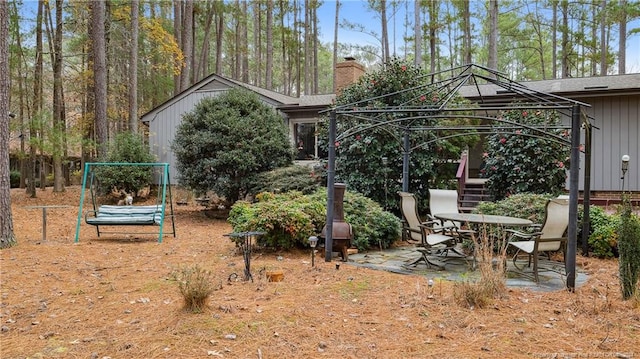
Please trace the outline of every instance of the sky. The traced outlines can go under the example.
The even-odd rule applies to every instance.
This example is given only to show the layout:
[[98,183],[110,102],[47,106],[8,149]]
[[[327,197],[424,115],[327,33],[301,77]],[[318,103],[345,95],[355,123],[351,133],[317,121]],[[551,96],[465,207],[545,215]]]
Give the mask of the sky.
[[[380,33],[380,21],[374,12],[368,9],[367,0],[341,0],[340,17],[340,23],[345,19],[351,22],[360,24],[365,26],[378,34]],[[336,0],[324,0],[317,13],[319,21],[319,29],[323,43],[333,43]],[[402,56],[403,52],[402,47],[405,43],[402,39],[406,14],[404,3],[397,10],[395,16],[388,15],[388,30],[390,34],[390,45],[392,54],[394,48],[393,35],[395,27],[395,47],[397,55]],[[626,73],[640,73],[640,33],[627,38]],[[372,36],[355,31],[338,28],[339,42],[357,44],[380,46],[379,42]],[[413,24],[413,2],[409,0],[408,6],[409,20]],[[628,24],[627,31],[633,28],[640,28],[640,20],[636,20]]]

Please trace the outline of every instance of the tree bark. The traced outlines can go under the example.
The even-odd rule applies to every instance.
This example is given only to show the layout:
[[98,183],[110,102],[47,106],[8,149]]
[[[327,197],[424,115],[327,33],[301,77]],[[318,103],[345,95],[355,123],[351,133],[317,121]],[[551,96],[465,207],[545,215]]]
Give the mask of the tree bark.
[[626,74],[626,41],[627,37],[626,33],[627,25],[627,7],[626,0],[620,0],[620,8],[621,10],[619,22],[619,44],[618,51],[619,49],[618,60],[618,74]]
[[601,13],[600,24],[600,70],[601,68],[600,76],[606,76],[608,71],[607,65],[607,54],[608,48],[607,44],[606,29],[607,28],[606,23],[607,20],[606,15],[606,0],[602,0],[601,4],[600,15]]
[[53,50],[52,54],[53,60],[53,74],[54,78],[53,93],[53,136],[50,136],[53,146],[53,151],[52,155],[53,159],[54,181],[54,185],[53,192],[64,192],[64,178],[62,158],[64,151],[64,140],[66,128],[64,121],[65,113],[63,98],[62,73],[62,37],[63,31],[62,10],[63,0],[55,0],[55,13],[56,23],[55,34],[53,40]]
[[273,58],[274,60],[273,51],[273,18],[274,4],[273,0],[267,0],[266,5],[266,50],[265,83],[265,88],[272,90],[273,88]]
[[389,38],[388,31],[387,23],[386,4],[386,0],[380,0],[381,27],[381,35],[383,58],[383,62],[386,62],[390,60]]
[[489,69],[498,70],[498,57],[497,53],[498,37],[498,20],[499,6],[497,0],[489,0],[489,28],[488,51],[488,61],[487,65]]
[[8,40],[9,42],[8,26],[9,18],[7,1],[1,1],[0,5],[0,111],[1,120],[0,121],[0,249],[12,246],[17,243],[13,227],[12,214],[11,210],[10,181],[9,137],[10,139],[9,120],[9,94],[10,88],[9,47]]
[[184,12],[182,19],[182,29],[181,33],[182,45],[182,51],[185,58],[183,70],[180,75],[180,91],[183,91],[190,86],[191,75],[191,71],[193,60],[193,5],[193,0],[185,0]]
[[108,144],[107,103],[107,78],[106,57],[105,24],[105,3],[102,1],[91,2],[91,30],[92,28],[91,38],[93,45],[93,56],[94,60],[93,67],[93,75],[95,91],[95,100],[94,117],[96,133],[97,151],[98,159],[105,160],[107,156]]
[[414,1],[414,40],[415,54],[414,65],[417,67],[421,66],[422,60],[422,32],[420,12],[420,1]]
[[338,55],[338,39],[339,21],[339,17],[340,1],[336,0],[335,14],[334,29],[333,55],[333,93],[335,94],[337,90],[337,78],[336,71],[338,58],[337,53]]
[[129,91],[128,95],[129,99],[129,131],[133,133],[138,133],[138,109],[137,92],[138,78],[137,74],[138,70],[138,45],[139,23],[139,0],[131,0],[131,24],[130,47],[129,72]]

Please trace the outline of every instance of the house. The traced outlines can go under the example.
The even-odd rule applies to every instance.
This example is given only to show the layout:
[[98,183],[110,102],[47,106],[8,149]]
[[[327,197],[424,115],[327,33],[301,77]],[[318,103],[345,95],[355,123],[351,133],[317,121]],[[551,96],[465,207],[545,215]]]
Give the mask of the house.
[[[625,190],[640,191],[640,98],[640,73],[602,77],[558,79],[520,83],[534,90],[564,97],[591,105],[586,111],[593,120],[591,179],[592,198],[596,198],[600,194],[606,197],[621,190],[621,157],[626,153],[631,159],[625,179]],[[254,92],[267,104],[278,110],[289,127],[291,143],[299,149],[297,160],[303,163],[323,156],[316,144],[315,124],[320,120],[319,112],[328,108],[333,102],[335,94],[292,97],[213,74],[143,115],[141,121],[148,126],[150,147],[160,162],[167,162],[175,168],[175,160],[171,152],[170,145],[183,114],[192,110],[196,103],[205,97],[212,96],[233,87],[242,87]],[[337,66],[338,90],[355,81],[364,73],[364,68],[351,57]],[[473,101],[481,97],[485,100],[503,98],[510,95],[491,85],[462,87],[459,93]],[[471,171],[479,169],[481,151],[471,151],[470,156]],[[581,160],[581,172],[584,168],[584,156]]]

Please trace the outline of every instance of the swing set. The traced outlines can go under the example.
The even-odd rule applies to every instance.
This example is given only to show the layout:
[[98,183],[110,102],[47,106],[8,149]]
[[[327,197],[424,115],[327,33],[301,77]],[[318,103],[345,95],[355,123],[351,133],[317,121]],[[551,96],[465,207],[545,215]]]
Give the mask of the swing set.
[[[159,232],[135,232],[135,234],[158,234],[158,243],[162,242],[165,218],[170,218],[172,231],[166,234],[176,235],[168,163],[124,163],[102,162],[86,162],[84,168],[81,194],[76,227],[75,242],[79,242],[80,226],[83,218],[86,224],[95,226],[98,237],[102,234],[127,234],[131,232],[108,232],[100,230],[100,226],[159,226]],[[101,205],[97,203],[96,198],[97,177],[95,172],[96,168],[106,166],[121,166],[152,167],[159,176],[158,182],[158,193],[156,205]],[[92,209],[87,210],[83,215],[83,208],[87,179],[89,181]]]

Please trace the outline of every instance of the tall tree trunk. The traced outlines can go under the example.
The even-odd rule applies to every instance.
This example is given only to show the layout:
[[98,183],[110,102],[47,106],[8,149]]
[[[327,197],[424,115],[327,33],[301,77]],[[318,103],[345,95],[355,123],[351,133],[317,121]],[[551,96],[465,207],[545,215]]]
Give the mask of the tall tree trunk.
[[626,43],[627,35],[626,37],[627,21],[627,7],[626,0],[620,0],[620,8],[621,10],[619,22],[619,44],[618,51],[619,49],[618,60],[618,74],[626,74]]
[[437,52],[437,48],[436,39],[437,41],[436,31],[438,24],[438,8],[439,4],[437,0],[429,0],[429,40],[430,62],[430,73],[436,73]]
[[222,75],[223,69],[222,55],[223,51],[222,47],[224,36],[224,7],[221,5],[216,13],[216,53],[215,72],[220,75]]
[[138,132],[138,113],[137,90],[138,79],[137,75],[138,69],[138,45],[139,23],[139,0],[131,0],[131,29],[129,67],[129,91],[128,95],[129,99],[129,130],[134,134]]
[[607,11],[606,10],[606,4],[607,4],[606,0],[602,0],[601,4],[601,8],[600,15],[601,13],[600,24],[600,61],[601,75],[606,76],[608,71],[607,66],[607,49],[608,51],[606,32],[607,25],[606,24],[607,19],[606,16]]
[[594,2],[591,6],[591,27],[590,25],[591,33],[591,39],[589,43],[591,55],[589,56],[590,60],[590,76],[597,76],[598,72],[598,63],[596,55],[598,52],[598,44],[597,40],[598,38],[597,34],[598,26],[598,20],[597,22],[598,15],[599,5]]
[[311,64],[310,43],[311,38],[310,19],[310,0],[304,0],[304,60],[304,94],[307,95],[311,94],[310,71]]
[[472,64],[471,33],[471,23],[470,6],[468,1],[462,1],[463,5],[462,21],[463,25],[463,60],[464,64]]
[[414,39],[415,55],[414,65],[418,67],[422,65],[422,33],[421,20],[420,1],[414,1]]
[[[27,84],[26,81],[26,74],[24,71],[23,66],[26,61],[22,47],[19,21],[13,21],[13,35],[16,40],[16,47],[18,60],[17,63],[19,100],[19,112],[18,114],[20,122],[20,188],[26,188],[26,183],[28,163],[25,148],[26,142],[25,111],[28,101],[25,101]],[[19,14],[16,2],[13,2],[12,15],[17,19]]]
[[255,69],[251,72],[255,74],[255,85],[259,87],[263,87],[262,80],[262,15],[261,2],[255,2],[254,5],[253,37],[254,43],[254,55]]
[[30,115],[29,131],[30,135],[29,168],[29,182],[27,188],[27,192],[32,198],[36,198],[36,180],[37,152],[38,132],[36,121],[36,117],[39,117],[42,110],[42,101],[43,87],[42,83],[43,69],[43,42],[42,33],[44,2],[38,2],[38,6],[36,20],[36,46],[34,66],[34,88],[33,111]]
[[272,90],[273,88],[273,18],[274,4],[273,0],[267,0],[266,5],[266,47],[265,84],[265,88]]
[[52,54],[53,60],[53,74],[54,78],[53,93],[53,135],[51,138],[53,145],[54,187],[53,192],[64,192],[64,178],[62,158],[65,151],[63,146],[66,127],[64,121],[64,112],[62,77],[62,37],[63,31],[62,10],[63,0],[55,0],[55,7],[56,28],[53,43],[54,50]]
[[180,91],[183,91],[190,86],[191,76],[191,71],[193,60],[193,17],[194,13],[193,8],[193,0],[185,0],[184,12],[182,19],[182,29],[181,33],[182,45],[182,51],[185,58],[183,70],[180,75]]
[[552,8],[552,29],[551,27],[552,37],[552,80],[557,78],[557,31],[558,26],[557,25],[558,0],[551,0]]
[[334,27],[333,55],[333,93],[335,94],[337,91],[337,76],[336,71],[338,59],[338,37],[339,21],[339,17],[340,1],[336,0]]
[[313,63],[312,67],[313,81],[313,94],[318,94],[319,90],[318,62],[318,26],[317,11],[318,5],[317,0],[312,1],[313,5],[311,16],[312,14],[312,19],[311,23],[313,28],[312,34],[313,32],[312,44],[313,42]]
[[294,59],[296,66],[295,82],[296,88],[296,96],[300,96],[301,92],[301,76],[302,72],[301,70],[300,47],[300,41],[299,16],[299,0],[293,0],[293,4],[294,16],[293,20],[294,22],[294,31],[293,31],[295,38],[293,45],[294,55]]
[[105,160],[107,156],[108,144],[107,102],[107,78],[106,57],[105,24],[105,3],[102,1],[91,2],[91,24],[92,33],[90,34],[93,45],[93,56],[94,60],[93,67],[93,77],[95,89],[95,104],[94,117],[96,133],[97,151],[98,159]]
[[569,68],[569,50],[570,46],[569,41],[568,10],[568,0],[562,0],[561,4],[562,20],[562,25],[561,32],[562,30],[561,50],[562,54],[561,61],[561,78],[568,78],[570,73]]
[[[288,53],[286,43],[287,45],[286,39],[287,40],[286,36],[285,31],[281,31],[281,47],[282,45],[281,54],[281,62],[283,78],[283,91],[286,96],[291,94],[290,80],[291,76],[290,68],[287,63],[287,57]],[[280,16],[280,28],[282,29],[286,28],[284,26],[285,0],[279,0]]]
[[8,5],[8,1],[1,1],[0,5],[0,111],[1,120],[0,121],[0,249],[11,247],[17,243],[13,227],[10,194],[10,167],[9,150],[10,134],[8,113],[9,115],[9,99],[10,79],[9,56],[9,43],[8,24],[9,20]]
[[198,62],[195,65],[193,70],[194,76],[194,82],[197,82],[209,74],[209,57],[211,37],[211,33],[212,27],[214,20],[215,9],[215,5],[212,1],[207,3],[205,30],[204,31],[201,49],[201,51]]
[[390,60],[389,37],[387,23],[386,4],[386,0],[380,0],[381,27],[381,38],[382,44],[383,62],[386,62]]
[[241,78],[244,83],[249,83],[249,60],[248,43],[249,39],[248,34],[248,2],[243,0],[242,15],[241,17],[242,21],[242,29],[241,36],[242,40],[241,42],[242,46],[241,55],[242,62],[241,66],[242,70],[242,74]]
[[[174,33],[174,37],[176,40],[178,48],[183,49],[182,41],[183,43],[182,35],[183,17],[182,12],[184,4],[182,0],[174,0]],[[181,78],[180,74],[174,74],[174,95],[181,92]],[[178,57],[174,60],[178,63]]]
[[491,69],[498,70],[498,58],[497,54],[498,36],[498,20],[499,6],[497,0],[489,0],[489,28],[488,51],[488,61],[487,66]]

